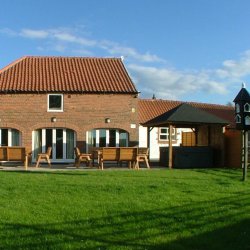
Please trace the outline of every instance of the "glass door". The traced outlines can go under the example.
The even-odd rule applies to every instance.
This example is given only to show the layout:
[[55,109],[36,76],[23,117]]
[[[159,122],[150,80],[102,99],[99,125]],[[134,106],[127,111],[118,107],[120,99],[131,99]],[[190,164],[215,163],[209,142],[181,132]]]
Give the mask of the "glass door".
[[55,154],[56,152],[55,158],[58,159],[63,159],[63,129],[56,129],[55,134],[55,138],[56,136],[55,140],[54,144],[55,144],[54,146],[56,150],[54,151],[56,151]]
[[74,160],[74,148],[76,143],[75,142],[75,134],[73,130],[68,129],[52,128],[54,129],[47,128],[49,129],[45,128],[44,129],[40,129],[35,131],[33,131],[33,161],[36,161],[38,153],[42,153],[46,152],[48,147],[52,147],[51,161],[54,162],[73,162]]

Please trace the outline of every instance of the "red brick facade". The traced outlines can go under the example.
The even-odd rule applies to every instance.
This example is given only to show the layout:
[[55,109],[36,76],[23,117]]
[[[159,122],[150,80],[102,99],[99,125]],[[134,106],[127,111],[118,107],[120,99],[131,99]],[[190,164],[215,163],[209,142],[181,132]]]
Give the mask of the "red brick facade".
[[[26,147],[30,151],[32,147],[32,131],[41,128],[67,128],[75,131],[77,144],[81,149],[82,151],[85,150],[86,140],[86,132],[96,128],[113,128],[126,130],[129,134],[129,145],[138,145],[138,110],[137,106],[138,100],[137,96],[133,94],[64,94],[64,112],[47,112],[47,94],[26,93],[24,94],[0,94],[0,128],[10,128],[19,130],[21,133],[21,145]],[[51,117],[56,117],[56,123],[51,121]],[[110,123],[105,123],[105,118],[110,118]],[[131,124],[135,124],[137,128],[131,128]]]

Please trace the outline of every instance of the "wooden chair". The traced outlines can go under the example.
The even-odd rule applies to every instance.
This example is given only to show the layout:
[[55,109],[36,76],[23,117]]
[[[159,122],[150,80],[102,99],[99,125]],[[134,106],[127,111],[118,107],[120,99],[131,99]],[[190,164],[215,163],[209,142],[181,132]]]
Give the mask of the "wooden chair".
[[151,168],[150,167],[148,160],[149,152],[149,148],[139,148],[138,151],[137,159],[138,161],[138,166],[139,168],[139,163],[141,162],[145,162],[147,167],[147,168]]
[[36,164],[36,168],[38,168],[41,160],[46,160],[48,163],[49,167],[51,167],[51,163],[50,158],[52,150],[52,147],[48,147],[47,150],[47,152],[46,153],[42,153],[38,154],[37,162]]
[[97,162],[98,167],[100,164],[100,158],[102,153],[102,149],[104,148],[101,147],[92,147],[90,150],[91,155],[92,159],[92,166],[96,165],[95,164],[95,159]]
[[80,167],[80,163],[83,162],[87,163],[86,164],[86,166],[91,166],[91,154],[83,153],[81,153],[78,147],[76,147],[74,148],[75,154],[75,165],[78,169]]

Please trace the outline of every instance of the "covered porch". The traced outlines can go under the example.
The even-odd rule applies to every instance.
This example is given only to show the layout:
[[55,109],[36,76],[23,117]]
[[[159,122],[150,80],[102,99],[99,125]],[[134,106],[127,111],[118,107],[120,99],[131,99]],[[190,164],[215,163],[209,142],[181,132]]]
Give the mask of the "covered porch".
[[220,118],[212,114],[190,105],[186,103],[183,103],[167,112],[143,124],[143,126],[147,127],[147,146],[150,150],[150,132],[155,127],[168,127],[170,136],[172,133],[173,128],[190,128],[192,131],[193,141],[191,145],[187,143],[183,140],[180,147],[173,147],[172,139],[171,136],[168,137],[168,147],[161,149],[161,157],[160,164],[171,168],[176,167],[180,168],[191,167],[219,167],[224,166],[225,158],[224,129],[229,123],[229,121]]

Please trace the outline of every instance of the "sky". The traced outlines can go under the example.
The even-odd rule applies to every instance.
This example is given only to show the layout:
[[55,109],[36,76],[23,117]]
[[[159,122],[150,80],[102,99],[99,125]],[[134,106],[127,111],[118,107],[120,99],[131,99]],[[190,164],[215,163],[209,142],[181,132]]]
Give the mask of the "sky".
[[241,88],[243,81],[250,90],[250,0],[59,0],[0,0],[0,69],[4,67],[23,56],[66,56],[89,57],[122,57],[127,70],[142,98],[151,98],[154,94],[157,99],[177,100],[221,104],[231,103]]

